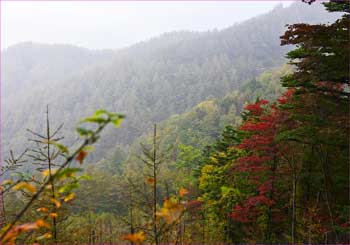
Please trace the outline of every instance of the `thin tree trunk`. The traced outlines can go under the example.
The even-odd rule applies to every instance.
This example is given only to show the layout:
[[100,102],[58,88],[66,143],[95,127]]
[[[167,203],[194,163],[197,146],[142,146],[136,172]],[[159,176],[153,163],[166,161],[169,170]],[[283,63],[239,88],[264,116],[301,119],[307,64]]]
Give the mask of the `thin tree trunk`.
[[166,180],[165,184],[166,190],[166,198],[169,199],[170,198],[170,194],[168,182]]
[[182,243],[183,244],[187,243],[186,242],[186,235],[185,237],[186,233],[186,220],[184,216],[183,221],[183,226],[182,239],[183,240]]
[[[52,178],[52,165],[51,161],[50,142],[51,138],[50,133],[49,111],[49,108],[47,104],[47,106],[47,147],[47,155],[49,171],[49,178]],[[56,217],[53,217],[53,239],[55,244],[57,244],[57,232]],[[51,186],[52,198],[55,199],[55,189],[54,182],[52,179],[51,184]],[[53,204],[53,208],[54,214],[56,211],[56,207],[54,203]]]
[[296,216],[296,191],[297,179],[295,171],[295,168],[293,171],[293,185],[292,202],[292,229],[291,233],[292,240],[292,244],[295,244],[295,234]]
[[154,181],[153,190],[153,218],[154,228],[153,226],[154,232],[155,244],[157,245],[159,244],[158,237],[158,230],[156,220],[157,216],[156,218],[157,192],[157,179],[156,152],[156,124],[154,124],[154,130],[153,149],[153,177]]
[[202,227],[202,244],[205,244],[205,213],[203,213],[202,218],[203,218]]
[[[129,192],[129,198],[130,204],[129,202],[130,214],[130,233],[133,234],[134,232],[133,216],[133,201],[132,190],[133,192],[132,187],[132,185],[130,185]],[[130,245],[134,245],[135,244],[131,241]]]
[[[330,199],[329,194],[330,192],[328,182],[329,177],[328,158],[328,154],[326,151],[325,156],[321,161],[322,161],[323,176],[324,180],[325,193],[326,203],[329,214],[331,221],[332,229],[335,235],[336,243],[338,243],[338,236],[337,232],[335,228],[334,217],[331,206],[330,205]],[[322,153],[322,149],[320,147],[320,153]],[[321,156],[323,155],[321,154],[320,154]]]
[[92,225],[91,218],[91,214],[89,211],[89,220],[88,218],[89,222],[89,244],[92,245],[93,244],[92,231]]
[[295,244],[295,240],[296,234],[295,236],[296,226],[296,193],[298,177],[298,169],[296,165],[296,162],[294,158],[294,154],[291,155],[290,166],[292,170],[292,219],[291,232],[292,244]]
[[104,226],[102,218],[99,223],[100,223],[99,239],[99,243],[102,244],[104,243],[103,238],[103,230]]
[[[266,239],[269,243],[270,242],[272,230],[272,208],[271,205],[268,209],[268,219],[267,230]],[[272,177],[271,190],[269,196],[270,200],[273,200],[273,196],[274,194],[273,189],[274,191],[274,186],[275,174],[277,162],[276,157],[275,155],[274,158],[273,165],[271,171],[272,169]]]
[[1,194],[0,201],[1,208],[0,221],[0,229],[1,229],[5,226],[6,222],[6,213],[5,208],[4,197],[3,192],[4,191],[0,190],[0,196]]
[[182,217],[180,217],[179,222],[176,226],[177,226],[177,230],[174,242],[172,242],[176,245],[181,244],[183,244],[182,239],[181,241],[182,229]]
[[109,245],[112,245],[113,243],[112,237],[113,239],[112,234],[112,221],[110,217],[109,222]]

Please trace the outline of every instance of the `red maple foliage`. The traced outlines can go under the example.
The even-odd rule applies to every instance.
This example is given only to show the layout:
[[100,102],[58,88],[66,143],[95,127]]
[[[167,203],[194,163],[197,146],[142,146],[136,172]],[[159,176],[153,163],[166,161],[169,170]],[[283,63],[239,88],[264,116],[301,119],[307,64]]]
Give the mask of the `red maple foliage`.
[[257,103],[247,105],[244,109],[250,112],[254,115],[257,116],[261,115],[262,111],[263,113],[263,108],[260,106],[265,105],[269,103],[267,100],[260,100],[256,102]]
[[248,112],[248,116],[240,128],[247,136],[242,141],[238,148],[246,151],[247,155],[241,157],[237,160],[233,170],[236,172],[249,172],[249,183],[256,188],[256,194],[249,196],[234,207],[233,211],[230,215],[234,220],[242,222],[250,222],[256,220],[259,215],[264,215],[263,210],[274,207],[277,192],[274,188],[274,182],[276,181],[277,169],[275,160],[278,155],[279,147],[275,140],[277,134],[280,126],[288,117],[285,111],[280,110],[279,106],[288,102],[295,91],[290,89],[285,92],[278,100],[278,104],[270,104],[265,100],[260,100],[255,103],[246,106],[245,108]]
[[290,101],[295,92],[295,89],[291,88],[289,89],[281,96],[276,100],[280,103],[278,104],[285,104],[289,101]]

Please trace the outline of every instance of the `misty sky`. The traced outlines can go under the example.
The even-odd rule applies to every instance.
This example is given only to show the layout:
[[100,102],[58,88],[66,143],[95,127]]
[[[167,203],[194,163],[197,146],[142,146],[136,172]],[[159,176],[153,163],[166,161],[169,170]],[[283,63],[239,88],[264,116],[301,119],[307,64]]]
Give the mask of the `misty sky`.
[[[267,12],[282,1],[228,1],[210,2],[206,1],[180,2],[90,2],[28,2],[16,2],[6,1],[1,3],[1,50],[18,42],[30,41],[44,43],[57,43],[72,44],[93,49],[118,48],[124,47],[140,41],[146,40],[162,33],[178,30],[185,30],[204,31],[216,28],[221,29],[254,16]],[[284,7],[292,2],[283,1]]]

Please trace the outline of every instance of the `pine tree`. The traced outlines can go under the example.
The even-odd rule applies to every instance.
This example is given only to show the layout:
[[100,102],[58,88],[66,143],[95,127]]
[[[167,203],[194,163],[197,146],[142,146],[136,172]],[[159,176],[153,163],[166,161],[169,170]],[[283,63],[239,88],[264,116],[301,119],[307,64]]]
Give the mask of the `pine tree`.
[[[27,130],[35,138],[30,138],[30,141],[34,142],[37,148],[29,149],[28,156],[32,158],[33,164],[40,166],[36,169],[40,172],[44,170],[48,169],[48,173],[47,178],[51,179],[54,172],[54,168],[57,168],[61,166],[57,161],[61,153],[59,149],[55,149],[52,145],[59,143],[64,137],[59,135],[62,128],[64,124],[60,124],[53,132],[50,124],[49,111],[49,107],[47,104],[46,113],[46,130],[45,134],[41,134],[28,129]],[[53,241],[56,245],[58,241],[57,218],[53,216],[52,221],[52,230]],[[51,188],[51,198],[54,199],[56,198],[57,190],[58,186],[53,179],[50,184]],[[53,202],[53,213],[57,213],[56,208]]]

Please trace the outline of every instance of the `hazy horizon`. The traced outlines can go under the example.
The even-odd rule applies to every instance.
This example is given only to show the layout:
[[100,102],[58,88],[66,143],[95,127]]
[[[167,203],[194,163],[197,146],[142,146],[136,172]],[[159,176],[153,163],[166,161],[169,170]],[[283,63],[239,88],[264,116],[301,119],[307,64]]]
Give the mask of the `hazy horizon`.
[[245,2],[241,1],[223,2],[164,2],[150,1],[148,2],[3,2],[1,10],[1,50],[22,42],[29,42],[51,44],[64,44],[78,46],[90,49],[119,49],[160,35],[164,33],[176,31],[205,31],[217,29],[223,29],[237,23],[268,12],[281,3],[286,7],[293,1],[253,1]]

